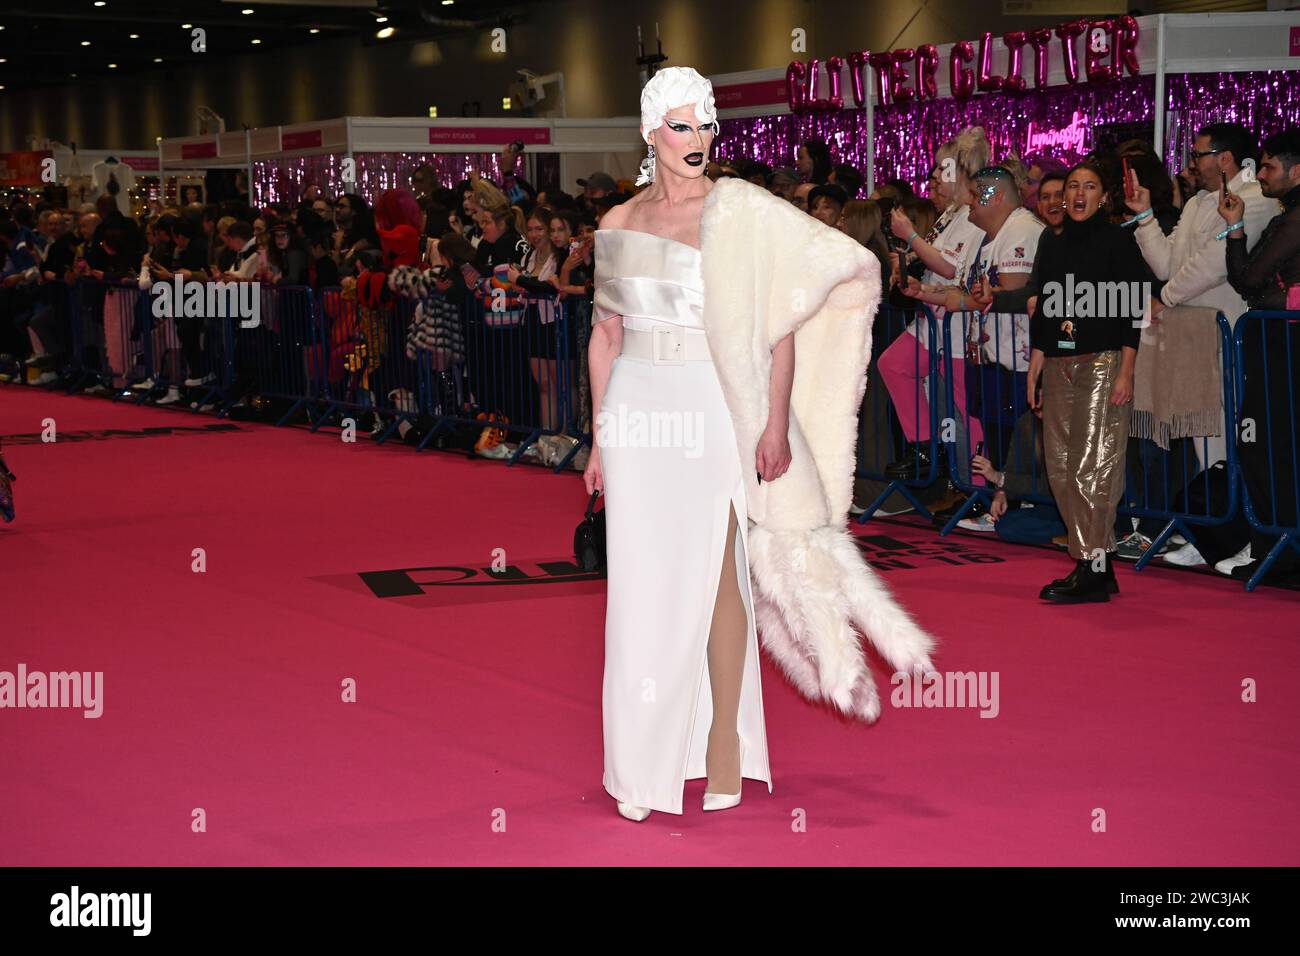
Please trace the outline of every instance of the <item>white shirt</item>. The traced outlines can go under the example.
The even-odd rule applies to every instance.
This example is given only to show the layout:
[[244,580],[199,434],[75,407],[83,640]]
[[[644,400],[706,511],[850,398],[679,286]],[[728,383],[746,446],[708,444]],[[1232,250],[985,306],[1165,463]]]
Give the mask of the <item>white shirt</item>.
[[[933,244],[947,262],[955,267],[954,279],[948,279],[927,268],[922,278],[922,284],[933,285],[950,285],[961,280],[978,250],[984,235],[983,231],[969,221],[969,206],[963,205],[954,213],[946,226]],[[950,332],[950,346],[956,349],[952,354],[958,356],[962,354],[963,324],[960,320],[954,320]],[[929,343],[926,323],[918,319],[915,330],[918,338],[922,343]],[[945,313],[942,306],[931,306],[939,330]]]
[[92,181],[95,191],[95,199],[102,195],[110,195],[108,185],[110,178],[116,181],[118,188],[116,194],[112,194],[118,208],[121,213],[129,218],[132,212],[129,191],[134,182],[134,171],[130,166],[120,162],[110,163],[101,160],[92,166]]
[[[557,257],[553,255],[542,264],[540,271],[534,272],[538,250],[530,247],[521,265],[521,270],[524,274],[535,277],[540,281],[545,281],[557,275],[556,262]],[[556,304],[554,299],[529,298],[537,306],[540,324],[554,324]]]
[[[1214,237],[1227,226],[1218,212],[1219,190],[1202,190],[1185,204],[1182,214],[1171,235],[1166,237],[1152,215],[1137,227],[1136,237],[1144,258],[1158,279],[1167,281],[1159,297],[1166,306],[1190,305],[1221,310],[1231,325],[1247,310],[1246,303],[1227,282],[1225,241]],[[1244,226],[1248,251],[1257,242],[1265,226],[1282,208],[1277,201],[1264,197],[1257,182],[1246,182],[1243,169],[1229,183],[1229,190],[1241,198],[1244,204]]]
[[[1001,276],[1032,273],[1038,241],[1046,225],[1027,209],[1019,206],[1009,215],[996,234],[985,242],[968,268],[962,284],[968,290],[972,289],[982,276],[986,275],[991,285],[998,285]],[[984,355],[991,361],[995,361],[1011,371],[1024,372],[1028,370],[1030,353],[1029,332],[1029,317],[1027,313],[1013,314],[999,313],[990,317],[995,321],[985,323],[985,331],[989,338],[982,344]]]

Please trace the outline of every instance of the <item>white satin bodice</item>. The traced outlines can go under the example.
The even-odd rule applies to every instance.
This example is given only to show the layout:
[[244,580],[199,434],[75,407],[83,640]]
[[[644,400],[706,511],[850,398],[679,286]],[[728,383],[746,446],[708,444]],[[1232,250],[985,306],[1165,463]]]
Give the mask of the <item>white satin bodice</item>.
[[623,316],[623,328],[647,331],[657,324],[668,323],[703,332],[703,286],[700,250],[687,244],[643,231],[623,229],[600,229],[596,233],[593,315],[593,324],[617,314]]

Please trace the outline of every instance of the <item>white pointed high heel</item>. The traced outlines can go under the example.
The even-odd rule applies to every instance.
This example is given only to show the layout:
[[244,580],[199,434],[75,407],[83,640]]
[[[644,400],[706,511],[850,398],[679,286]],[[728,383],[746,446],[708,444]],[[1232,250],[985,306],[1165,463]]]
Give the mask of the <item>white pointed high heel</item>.
[[[738,792],[734,794],[719,794],[706,791],[703,796],[703,811],[710,811],[722,810],[736,806],[741,802],[742,793]],[[743,792],[743,762],[745,750],[743,739],[738,737],[740,755],[741,775],[741,789]]]
[[639,807],[628,803],[618,802],[618,812],[624,817],[637,822],[643,821],[650,815],[651,811],[649,808]]

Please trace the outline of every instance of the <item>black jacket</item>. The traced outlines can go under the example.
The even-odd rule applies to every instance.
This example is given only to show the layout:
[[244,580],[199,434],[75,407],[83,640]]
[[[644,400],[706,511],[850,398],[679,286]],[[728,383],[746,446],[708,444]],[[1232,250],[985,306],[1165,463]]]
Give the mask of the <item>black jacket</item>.
[[1282,197],[1283,212],[1276,216],[1267,224],[1253,248],[1248,252],[1244,229],[1237,229],[1228,235],[1225,250],[1228,282],[1244,299],[1252,310],[1285,310],[1285,292],[1282,286],[1300,285],[1300,185]]

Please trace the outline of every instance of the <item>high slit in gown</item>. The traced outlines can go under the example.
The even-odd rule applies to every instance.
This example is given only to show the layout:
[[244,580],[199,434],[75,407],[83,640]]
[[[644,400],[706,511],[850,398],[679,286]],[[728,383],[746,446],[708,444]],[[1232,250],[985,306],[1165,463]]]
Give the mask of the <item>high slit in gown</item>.
[[628,330],[651,331],[658,325],[703,341],[701,252],[693,246],[641,231],[603,228],[596,233],[594,323],[620,314],[625,332],[624,352],[613,363],[595,431],[603,468],[607,546],[607,599],[603,688],[604,789],[619,801],[680,815],[685,780],[706,777],[705,754],[713,708],[706,650],[721,570],[730,508],[736,513],[735,565],[748,623],[737,727],[743,744],[742,776],[772,784],[762,704],[758,645],[747,555],[747,511],[740,456],[730,416],[712,360],[695,359],[669,364],[628,354]]

